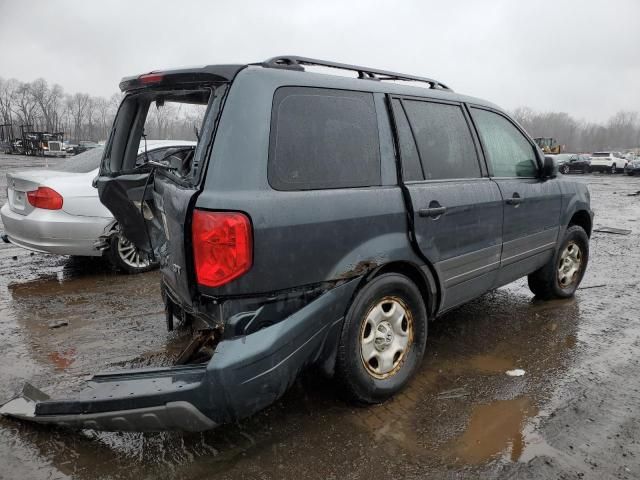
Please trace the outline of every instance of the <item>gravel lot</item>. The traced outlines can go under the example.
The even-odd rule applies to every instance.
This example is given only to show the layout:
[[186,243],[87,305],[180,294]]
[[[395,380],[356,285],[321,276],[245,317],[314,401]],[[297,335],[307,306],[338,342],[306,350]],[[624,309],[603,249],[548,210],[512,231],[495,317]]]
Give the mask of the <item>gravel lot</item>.
[[[0,419],[0,477],[40,479],[150,478],[489,478],[640,478],[640,318],[637,307],[640,276],[640,196],[627,196],[640,190],[640,178],[617,175],[573,176],[589,184],[598,225],[632,229],[631,235],[592,234],[590,267],[574,300],[536,302],[523,280],[492,292],[430,324],[428,351],[420,372],[405,392],[381,406],[361,409],[342,403],[330,382],[310,373],[302,377],[280,402],[244,422],[200,434],[143,434],[70,432]],[[0,403],[12,398],[26,380],[53,395],[66,395],[93,372],[146,365],[169,364],[185,342],[184,334],[166,332],[157,271],[132,277],[113,273],[106,262],[32,253],[11,245],[0,244]],[[0,155],[0,205],[6,201],[6,171],[44,166],[44,159]],[[525,369],[524,377],[508,377],[504,371],[516,368]],[[69,325],[51,330],[49,323],[64,319]],[[48,160],[50,168],[61,160]]]

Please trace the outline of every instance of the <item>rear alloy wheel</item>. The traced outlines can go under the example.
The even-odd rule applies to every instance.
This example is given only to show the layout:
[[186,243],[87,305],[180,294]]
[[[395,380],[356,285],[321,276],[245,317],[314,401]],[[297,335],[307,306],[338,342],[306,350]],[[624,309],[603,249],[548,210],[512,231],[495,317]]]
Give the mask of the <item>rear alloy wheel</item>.
[[385,297],[372,307],[361,327],[361,358],[364,366],[372,377],[382,379],[394,374],[403,362],[409,346],[413,339],[413,318],[411,312],[399,297]]
[[617,171],[616,164],[614,163],[611,168],[610,174],[615,174]]
[[401,390],[409,381],[419,367],[425,351],[427,334],[427,317],[425,304],[419,289],[408,277],[394,273],[387,273],[375,278],[359,291],[348,311],[344,321],[336,363],[336,378],[343,388],[343,392],[349,399],[362,404],[380,403]]
[[145,272],[153,269],[157,266],[157,262],[152,262],[147,253],[142,251],[120,233],[112,237],[109,255],[111,263],[119,270],[129,274],[133,274]]

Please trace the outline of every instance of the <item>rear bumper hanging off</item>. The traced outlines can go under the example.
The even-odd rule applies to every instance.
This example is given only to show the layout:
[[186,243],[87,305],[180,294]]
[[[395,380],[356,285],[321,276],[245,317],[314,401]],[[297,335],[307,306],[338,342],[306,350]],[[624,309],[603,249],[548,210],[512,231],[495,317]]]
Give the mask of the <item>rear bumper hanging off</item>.
[[249,416],[272,403],[284,393],[304,367],[331,357],[335,350],[345,310],[357,284],[357,280],[351,280],[326,292],[281,322],[248,335],[222,340],[217,346],[211,359],[207,364],[143,369],[95,375],[74,398],[55,400],[30,385],[25,386],[22,395],[4,404],[0,409],[0,414],[23,420],[72,428],[114,431],[152,431],[173,430],[202,431]]

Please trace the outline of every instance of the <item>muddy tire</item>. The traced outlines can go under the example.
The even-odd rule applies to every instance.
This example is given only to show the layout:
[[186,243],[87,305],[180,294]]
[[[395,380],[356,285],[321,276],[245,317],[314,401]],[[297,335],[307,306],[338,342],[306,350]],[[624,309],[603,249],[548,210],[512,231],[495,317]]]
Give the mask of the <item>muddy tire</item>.
[[346,315],[341,335],[336,363],[336,378],[345,397],[353,402],[361,404],[373,404],[382,402],[401,390],[410,380],[420,365],[425,352],[427,335],[427,316],[424,299],[416,285],[405,276],[394,273],[388,273],[375,278],[358,292]]
[[573,296],[583,277],[588,263],[589,253],[589,238],[582,227],[575,225],[568,228],[559,249],[555,253],[551,260],[543,267],[528,276],[528,284],[531,291],[538,297],[542,299],[567,298]]
[[108,251],[108,258],[112,265],[119,271],[129,274],[134,274],[146,272],[157,268],[157,262],[151,262],[146,253],[140,251],[123,236],[120,234],[116,234],[111,237],[110,247]]

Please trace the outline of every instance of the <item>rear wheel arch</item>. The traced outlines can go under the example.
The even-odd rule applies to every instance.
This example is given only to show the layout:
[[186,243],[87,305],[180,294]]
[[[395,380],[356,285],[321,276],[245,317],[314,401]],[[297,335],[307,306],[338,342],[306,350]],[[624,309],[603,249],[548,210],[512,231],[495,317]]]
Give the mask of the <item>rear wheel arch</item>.
[[360,284],[354,293],[354,299],[358,291],[375,278],[386,273],[397,273],[405,276],[411,280],[418,288],[422,295],[428,315],[431,317],[436,313],[439,298],[438,283],[432,268],[427,264],[425,268],[421,268],[413,263],[405,261],[394,261],[383,265],[373,270],[363,278]]
[[586,233],[589,238],[591,236],[592,228],[592,222],[591,217],[587,211],[583,210],[579,210],[573,214],[568,224],[567,228],[576,225],[581,227]]
[[[415,284],[419,290],[423,299],[428,319],[433,318],[438,307],[440,296],[437,279],[432,266],[428,265],[421,267],[409,261],[393,261],[374,268],[364,275],[359,281],[346,305],[343,320],[361,290],[377,277],[389,273],[396,273],[405,276]],[[338,335],[327,342],[318,358],[317,363],[321,371],[330,378],[334,375],[336,358],[338,352],[339,336],[344,325],[341,325],[334,334]]]

